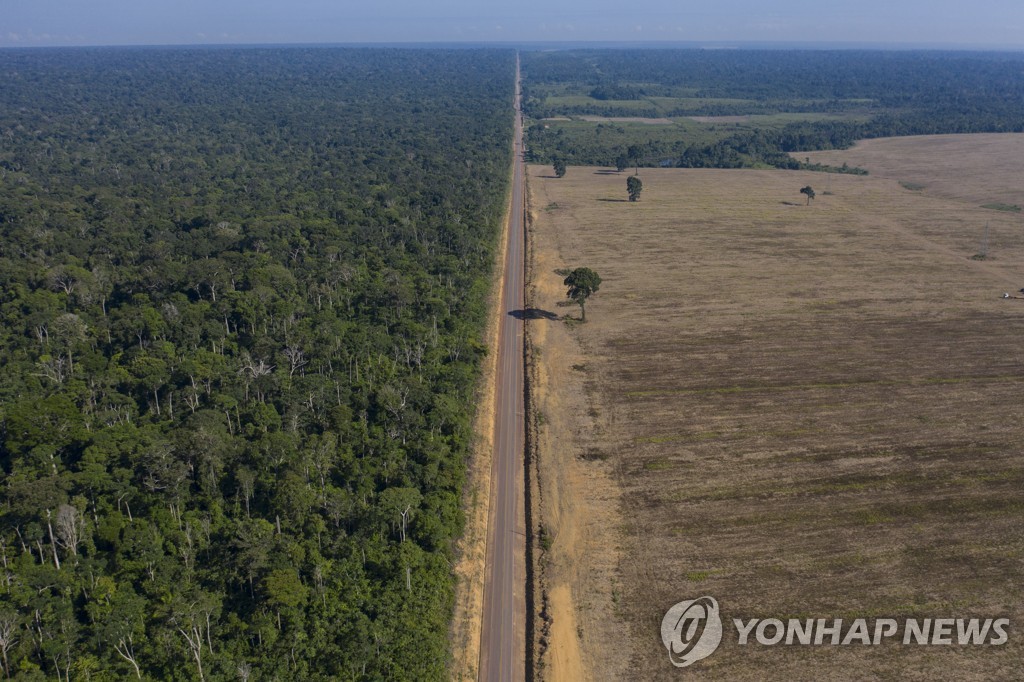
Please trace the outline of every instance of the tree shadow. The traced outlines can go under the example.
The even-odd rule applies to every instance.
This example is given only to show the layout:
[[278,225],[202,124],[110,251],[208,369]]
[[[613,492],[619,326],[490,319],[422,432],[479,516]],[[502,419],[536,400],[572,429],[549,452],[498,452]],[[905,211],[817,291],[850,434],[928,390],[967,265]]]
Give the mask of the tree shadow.
[[599,198],[598,201],[606,202],[621,203],[628,203],[628,199],[623,199],[603,198]]
[[790,206],[802,206],[805,204],[800,203],[796,203],[787,201],[783,201],[779,202],[783,205]]
[[618,175],[622,173],[619,171],[611,170],[598,170],[593,173],[596,175]]
[[539,175],[538,177],[542,179],[560,179],[558,176],[554,175]]
[[538,320],[543,319],[553,321],[561,320],[561,317],[555,313],[546,310],[534,308],[528,308],[524,309],[510,311],[508,314],[519,320]]

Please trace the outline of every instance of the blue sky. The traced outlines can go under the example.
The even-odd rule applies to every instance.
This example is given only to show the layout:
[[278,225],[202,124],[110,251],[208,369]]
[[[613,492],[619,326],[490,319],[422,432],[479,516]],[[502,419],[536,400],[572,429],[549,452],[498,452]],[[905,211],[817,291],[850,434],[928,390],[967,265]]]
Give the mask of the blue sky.
[[353,42],[548,41],[632,41],[769,42],[839,42],[1024,48],[1024,0],[773,0],[522,0],[500,3],[483,0],[199,0],[0,0],[0,46]]

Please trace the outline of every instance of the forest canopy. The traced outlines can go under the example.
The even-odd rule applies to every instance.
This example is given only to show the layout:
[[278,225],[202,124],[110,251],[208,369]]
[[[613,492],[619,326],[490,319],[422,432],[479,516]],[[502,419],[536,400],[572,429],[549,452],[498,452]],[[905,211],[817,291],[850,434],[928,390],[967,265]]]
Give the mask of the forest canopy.
[[0,527],[0,647],[7,672],[21,679],[263,679],[444,678],[452,594],[452,541],[462,530],[460,505],[484,308],[511,156],[514,55],[511,51],[346,49],[151,49],[0,50],[0,462],[4,475]]
[[[904,135],[1024,131],[1024,53],[836,50],[607,50],[526,53],[523,63],[527,112],[535,122],[529,131],[530,150],[536,160],[561,157],[571,164],[615,165],[615,159],[631,145],[641,150],[641,164],[686,167],[801,167],[788,152],[846,148],[859,139]],[[617,117],[657,119],[669,125],[630,125],[612,120]],[[597,116],[605,120],[584,123],[581,118]]]

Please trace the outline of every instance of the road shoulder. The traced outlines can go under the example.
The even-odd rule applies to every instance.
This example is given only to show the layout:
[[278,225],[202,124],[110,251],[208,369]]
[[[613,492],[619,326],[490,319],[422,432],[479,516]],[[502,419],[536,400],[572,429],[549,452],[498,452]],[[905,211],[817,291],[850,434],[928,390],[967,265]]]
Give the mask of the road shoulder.
[[536,476],[535,505],[537,512],[538,555],[537,560],[538,618],[536,647],[538,678],[547,681],[623,678],[629,661],[626,631],[615,614],[621,539],[620,493],[608,462],[593,455],[594,434],[604,428],[606,408],[597,402],[601,394],[588,389],[588,375],[595,363],[588,361],[586,326],[550,317],[579,317],[579,309],[557,305],[566,298],[560,270],[586,264],[571,262],[573,251],[569,235],[579,232],[561,229],[559,220],[572,218],[566,214],[553,221],[545,188],[547,168],[528,167],[529,214],[527,307],[540,311],[528,321],[528,357],[531,387],[529,420]]

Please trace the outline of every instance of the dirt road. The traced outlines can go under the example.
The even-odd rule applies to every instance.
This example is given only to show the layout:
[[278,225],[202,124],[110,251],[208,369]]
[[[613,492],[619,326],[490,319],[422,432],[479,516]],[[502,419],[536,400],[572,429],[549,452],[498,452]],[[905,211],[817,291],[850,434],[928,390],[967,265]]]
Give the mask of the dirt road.
[[523,500],[524,418],[523,321],[519,314],[523,309],[524,257],[524,174],[522,124],[518,67],[517,62],[514,168],[503,291],[501,305],[505,313],[499,334],[498,367],[495,402],[496,410],[489,528],[479,675],[480,680],[523,680],[525,676],[525,517]]

